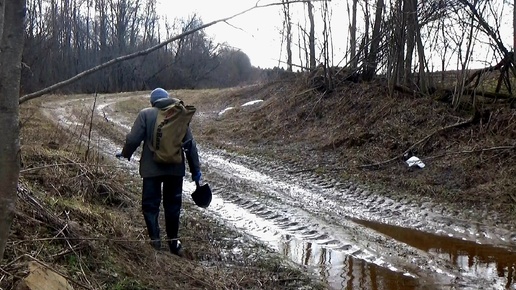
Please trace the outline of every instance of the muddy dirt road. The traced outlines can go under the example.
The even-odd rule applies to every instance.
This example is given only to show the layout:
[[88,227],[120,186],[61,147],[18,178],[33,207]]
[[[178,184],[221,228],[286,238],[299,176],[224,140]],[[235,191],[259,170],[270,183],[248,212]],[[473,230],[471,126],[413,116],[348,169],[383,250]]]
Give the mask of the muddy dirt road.
[[[516,289],[516,256],[513,232],[488,224],[489,213],[451,210],[427,200],[406,199],[402,201],[379,194],[362,186],[322,176],[306,170],[300,164],[284,164],[254,157],[244,156],[212,148],[207,144],[199,144],[204,180],[211,184],[214,194],[214,201],[208,210],[212,215],[268,244],[289,259],[317,275],[327,284],[329,289]],[[78,128],[80,122],[76,112],[81,108],[92,109],[93,98],[47,103],[45,111],[48,117],[52,118],[68,129]],[[123,98],[104,98],[97,100],[96,108],[97,116],[121,132],[127,132],[131,126],[134,116],[114,112],[114,105]],[[94,127],[92,139],[107,156],[112,156],[123,146],[104,134],[96,132]],[[137,175],[138,157],[128,162],[122,162]],[[206,121],[217,118],[217,112],[199,112]],[[185,184],[185,192],[191,192],[194,186],[187,177]],[[186,202],[191,202],[189,195],[184,194]]]

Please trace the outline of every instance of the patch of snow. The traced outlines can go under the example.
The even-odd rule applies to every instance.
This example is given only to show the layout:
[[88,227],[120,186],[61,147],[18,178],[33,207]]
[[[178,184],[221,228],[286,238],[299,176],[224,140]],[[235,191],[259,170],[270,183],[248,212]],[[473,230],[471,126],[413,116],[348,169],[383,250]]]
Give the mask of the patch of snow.
[[[250,106],[264,101],[262,100],[252,100],[254,101],[250,101],[243,104],[240,106],[243,107]],[[228,111],[233,109],[236,107],[227,107],[218,113],[219,117],[220,116],[224,114]]]
[[218,113],[219,116],[223,115],[223,114],[232,109],[234,109],[234,107],[228,107],[224,109]]
[[245,103],[241,105],[243,107],[253,105],[264,101],[262,100],[255,100],[253,101],[252,101]]

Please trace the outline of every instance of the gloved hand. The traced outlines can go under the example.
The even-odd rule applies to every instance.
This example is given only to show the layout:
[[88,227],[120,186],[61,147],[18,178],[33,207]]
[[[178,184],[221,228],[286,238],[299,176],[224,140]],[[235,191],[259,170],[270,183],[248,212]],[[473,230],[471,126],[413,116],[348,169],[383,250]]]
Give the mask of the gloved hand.
[[192,174],[192,180],[195,182],[197,183],[195,184],[199,183],[200,180],[202,175],[200,171],[199,172],[193,173]]
[[[118,153],[114,156],[119,159],[125,157],[121,154],[123,153]],[[126,159],[128,160],[129,161],[130,161],[130,157]]]

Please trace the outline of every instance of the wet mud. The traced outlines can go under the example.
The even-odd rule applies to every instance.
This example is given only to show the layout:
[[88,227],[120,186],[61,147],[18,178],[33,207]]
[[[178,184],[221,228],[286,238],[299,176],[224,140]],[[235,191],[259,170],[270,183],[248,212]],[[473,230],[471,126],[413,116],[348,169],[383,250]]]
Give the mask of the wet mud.
[[[488,213],[465,211],[458,212],[428,200],[406,199],[401,200],[378,193],[361,186],[323,176],[307,171],[299,164],[273,162],[258,158],[238,155],[210,147],[206,144],[199,144],[204,179],[211,185],[214,195],[212,203],[208,210],[210,214],[269,245],[294,263],[314,273],[332,289],[515,289],[516,256],[512,231],[483,222]],[[130,128],[129,118],[110,117],[108,109],[115,101],[110,100],[100,104],[103,116],[124,130]],[[77,121],[57,102],[47,115],[62,123],[72,123]],[[121,146],[98,134],[97,138],[102,139],[103,149],[111,155]],[[138,158],[126,164],[136,172]],[[194,184],[185,181],[185,192],[192,192]]]

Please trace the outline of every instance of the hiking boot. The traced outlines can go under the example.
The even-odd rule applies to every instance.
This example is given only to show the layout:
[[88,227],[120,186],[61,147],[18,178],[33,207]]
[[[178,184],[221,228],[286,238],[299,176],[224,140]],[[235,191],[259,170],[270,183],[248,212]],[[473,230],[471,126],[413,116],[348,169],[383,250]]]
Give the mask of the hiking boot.
[[154,249],[158,251],[161,250],[161,241],[159,240],[151,240],[150,244]]
[[170,251],[171,253],[180,257],[184,257],[184,250],[180,242],[181,241],[173,241],[169,243]]

